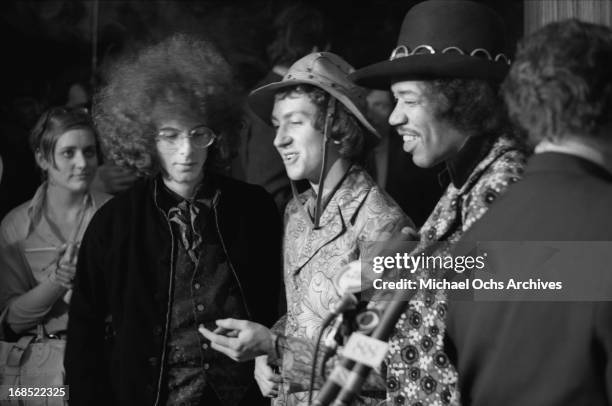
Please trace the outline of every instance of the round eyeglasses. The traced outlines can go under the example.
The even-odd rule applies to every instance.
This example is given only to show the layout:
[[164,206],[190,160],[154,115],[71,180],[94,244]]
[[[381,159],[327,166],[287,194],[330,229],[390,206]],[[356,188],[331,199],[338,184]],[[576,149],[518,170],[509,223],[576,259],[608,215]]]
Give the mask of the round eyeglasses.
[[200,149],[208,148],[216,140],[216,135],[213,130],[203,125],[199,125],[189,130],[187,134],[183,131],[173,128],[164,128],[158,131],[157,136],[157,140],[161,142],[163,146],[169,149],[178,149],[183,139],[189,138],[193,147]]

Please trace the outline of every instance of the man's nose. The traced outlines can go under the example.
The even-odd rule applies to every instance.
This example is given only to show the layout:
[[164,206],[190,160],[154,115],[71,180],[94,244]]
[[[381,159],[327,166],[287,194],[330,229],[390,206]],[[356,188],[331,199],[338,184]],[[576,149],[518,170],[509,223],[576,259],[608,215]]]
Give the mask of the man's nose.
[[284,128],[284,126],[279,126],[276,130],[276,134],[274,139],[273,144],[276,148],[280,148],[285,146],[289,144],[291,142],[291,138],[288,134],[287,132]]
[[399,107],[399,103],[398,101],[393,109],[388,119],[389,124],[392,126],[396,126],[401,125],[407,123],[408,119],[406,114]]
[[180,136],[176,142],[177,142],[177,149],[180,153],[184,154],[188,154],[192,151],[194,147],[192,143],[193,143],[193,141],[190,137],[184,136]]

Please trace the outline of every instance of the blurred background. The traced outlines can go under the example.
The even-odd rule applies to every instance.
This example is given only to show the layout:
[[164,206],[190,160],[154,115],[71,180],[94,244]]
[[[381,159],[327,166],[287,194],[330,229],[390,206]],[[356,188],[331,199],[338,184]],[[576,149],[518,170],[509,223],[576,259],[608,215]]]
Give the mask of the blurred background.
[[[3,63],[0,91],[0,154],[4,160],[5,174],[0,191],[0,217],[16,205],[30,198],[39,182],[32,155],[27,145],[27,134],[40,114],[49,106],[87,104],[93,91],[104,79],[105,68],[119,56],[132,51],[142,45],[159,40],[174,32],[185,32],[212,39],[225,55],[237,73],[236,79],[246,89],[252,89],[273,67],[265,50],[274,37],[274,17],[292,2],[277,0],[230,1],[214,0],[188,1],[119,1],[48,0],[44,1],[0,1],[0,51]],[[420,1],[378,0],[364,1],[336,0],[332,1],[314,0],[307,3],[321,12],[327,21],[331,51],[340,54],[356,68],[387,58],[394,47],[401,22],[408,9]],[[506,20],[512,45],[521,35],[523,30],[523,1],[517,1],[483,1],[498,11]]]
[[[290,2],[277,0],[227,1],[114,1],[50,0],[46,1],[4,1],[0,3],[0,41],[4,64],[2,84],[2,97],[28,96],[44,98],[54,102],[65,96],[62,87],[68,82],[78,79],[90,80],[93,56],[99,75],[105,65],[118,55],[142,44],[158,40],[177,30],[211,38],[216,42],[236,69],[243,84],[249,87],[258,81],[270,68],[265,52],[266,46],[273,35],[272,22],[276,14]],[[387,57],[394,46],[401,22],[407,10],[419,1],[374,0],[361,2],[342,0],[326,1],[317,0],[307,2],[321,11],[330,22],[331,50],[345,57],[349,62],[358,67]],[[514,42],[522,33],[523,1],[482,1],[498,11],[506,20],[510,37]]]
[[[213,39],[237,72],[236,80],[247,90],[253,88],[273,67],[266,50],[274,35],[273,21],[276,15],[291,2],[278,0],[231,1],[224,0],[176,1],[114,1],[86,0],[4,1],[0,3],[0,51],[3,67],[0,77],[0,154],[4,160],[5,174],[0,191],[0,217],[10,208],[30,198],[39,182],[32,155],[27,146],[27,134],[39,115],[48,106],[66,104],[70,105],[87,104],[94,89],[104,81],[105,68],[119,56],[178,31]],[[420,0],[374,0],[366,1],[338,0],[313,0],[306,3],[322,12],[328,23],[331,51],[339,54],[357,68],[387,58],[393,48],[405,13]],[[518,38],[549,21],[570,16],[574,16],[610,24],[612,0],[517,0],[503,1],[479,0],[499,12],[505,22],[509,41],[508,54],[512,55]]]

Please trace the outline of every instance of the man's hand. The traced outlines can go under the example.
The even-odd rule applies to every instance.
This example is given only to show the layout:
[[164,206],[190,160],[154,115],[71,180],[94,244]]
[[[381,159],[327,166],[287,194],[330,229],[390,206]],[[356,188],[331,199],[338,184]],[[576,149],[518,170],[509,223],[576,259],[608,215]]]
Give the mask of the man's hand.
[[207,329],[202,325],[199,326],[199,332],[211,342],[211,347],[236,361],[242,362],[251,360],[260,355],[266,355],[273,352],[274,348],[273,338],[272,334],[268,328],[260,324],[246,320],[225,319],[215,321],[218,326],[224,329],[220,335]]
[[254,376],[257,383],[263,396],[270,397],[277,397],[281,380],[281,376],[275,373],[271,367],[267,363],[268,355],[263,355],[255,358],[255,363]]

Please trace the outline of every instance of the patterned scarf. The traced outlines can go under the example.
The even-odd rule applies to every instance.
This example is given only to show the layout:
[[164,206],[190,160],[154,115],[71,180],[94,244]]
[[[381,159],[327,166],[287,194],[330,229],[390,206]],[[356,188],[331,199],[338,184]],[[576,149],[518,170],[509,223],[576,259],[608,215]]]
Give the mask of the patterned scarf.
[[202,243],[202,237],[198,230],[198,224],[197,220],[201,209],[199,204],[203,203],[202,201],[198,200],[191,202],[184,200],[174,207],[169,210],[168,214],[170,222],[173,222],[179,225],[182,243],[188,255],[195,265],[197,264],[200,252],[200,247]]

